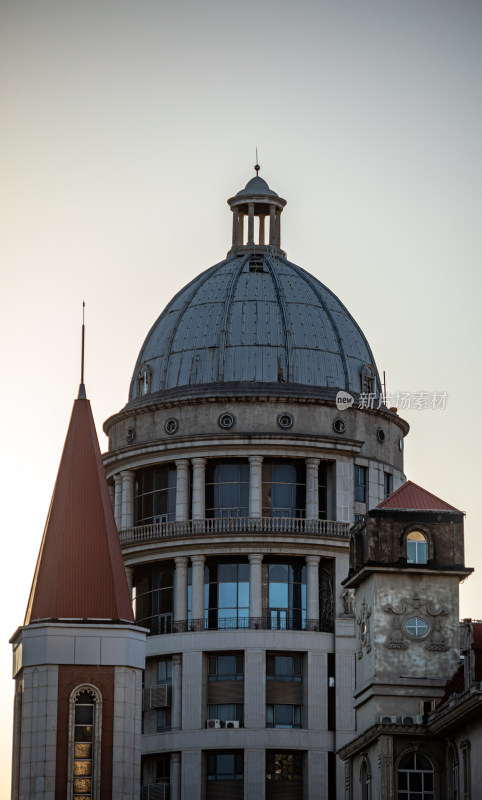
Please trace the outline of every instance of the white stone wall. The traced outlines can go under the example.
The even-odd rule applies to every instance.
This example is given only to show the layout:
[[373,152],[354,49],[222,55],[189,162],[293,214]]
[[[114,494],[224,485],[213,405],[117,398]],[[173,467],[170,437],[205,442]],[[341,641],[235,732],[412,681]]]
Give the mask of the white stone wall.
[[112,783],[112,796],[118,800],[138,800],[140,782],[141,748],[142,700],[142,670],[125,667],[115,667],[114,696],[113,766]]
[[19,787],[18,800],[55,800],[56,753],[57,737],[57,706],[58,684],[58,667],[53,665],[25,668],[23,674],[23,693],[20,717]]

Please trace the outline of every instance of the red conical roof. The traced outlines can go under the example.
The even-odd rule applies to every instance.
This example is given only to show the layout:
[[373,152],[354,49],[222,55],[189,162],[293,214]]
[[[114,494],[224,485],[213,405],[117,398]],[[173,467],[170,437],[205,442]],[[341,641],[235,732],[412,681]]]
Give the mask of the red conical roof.
[[437,511],[441,510],[450,511],[459,511],[456,508],[409,480],[400,487],[380,503],[377,506],[377,508],[398,510],[422,510]]
[[24,625],[42,619],[85,619],[134,621],[124,565],[110,497],[89,400],[79,399],[75,401],[34,575]]

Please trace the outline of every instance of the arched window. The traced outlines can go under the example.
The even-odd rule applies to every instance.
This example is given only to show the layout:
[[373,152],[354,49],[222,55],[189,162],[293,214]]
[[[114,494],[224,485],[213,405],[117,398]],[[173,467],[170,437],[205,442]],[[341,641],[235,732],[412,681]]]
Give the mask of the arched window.
[[459,800],[459,764],[456,750],[453,744],[449,743],[446,756],[446,768],[447,794],[448,800]]
[[411,752],[404,756],[400,761],[398,768],[398,800],[435,800],[434,787],[434,770],[431,761],[425,756],[417,752]]
[[428,556],[428,545],[426,536],[419,531],[411,531],[407,537],[407,564],[426,564]]
[[362,800],[371,800],[372,796],[371,790],[372,786],[372,780],[370,763],[366,757],[364,757],[361,764],[360,773],[360,779],[362,794]]
[[366,394],[375,393],[375,373],[373,367],[369,364],[364,364],[361,369],[360,378],[361,376],[361,393]]
[[139,368],[137,372],[137,382],[138,396],[143,396],[149,394],[151,390],[151,371],[150,367],[146,364],[142,364]]
[[77,800],[100,800],[100,753],[102,706],[102,699],[100,693],[94,686],[87,684],[76,687],[71,694],[69,702],[69,727],[68,788],[68,797]]

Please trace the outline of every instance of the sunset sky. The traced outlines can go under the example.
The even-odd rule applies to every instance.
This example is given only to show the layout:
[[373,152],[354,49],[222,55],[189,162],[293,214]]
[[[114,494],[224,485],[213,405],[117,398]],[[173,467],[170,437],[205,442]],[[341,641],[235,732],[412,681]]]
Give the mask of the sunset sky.
[[231,242],[231,216],[226,201],[252,177],[257,146],[262,176],[288,202],[282,218],[282,245],[291,260],[310,271],[342,300],[367,336],[389,392],[447,392],[446,409],[401,411],[412,427],[405,448],[406,476],[466,512],[466,562],[479,571],[461,587],[461,617],[482,617],[482,548],[479,531],[481,425],[478,416],[481,393],[481,278],[482,4],[476,0],[250,0],[163,1],[154,0],[3,0],[0,6],[0,173],[1,363],[3,592],[0,646],[0,698],[4,712],[0,735],[0,796],[7,797],[10,777],[12,697],[10,637],[22,621],[73,401],[78,389],[82,300],[86,300],[86,382],[103,450],[107,449],[101,423],[124,405],[137,354],[149,329],[173,294],[201,271],[224,258]]

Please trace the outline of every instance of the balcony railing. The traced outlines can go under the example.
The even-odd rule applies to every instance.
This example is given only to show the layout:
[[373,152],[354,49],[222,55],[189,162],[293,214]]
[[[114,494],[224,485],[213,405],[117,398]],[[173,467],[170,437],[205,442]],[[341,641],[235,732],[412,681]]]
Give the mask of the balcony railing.
[[278,619],[267,616],[263,617],[243,617],[223,618],[215,622],[206,619],[174,620],[173,615],[163,614],[136,620],[137,624],[150,629],[151,636],[170,633],[177,633],[209,631],[255,630],[329,632],[333,632],[333,619],[323,618],[327,615],[322,615],[320,620],[312,619],[302,619],[298,616],[294,616]]
[[326,537],[348,538],[351,523],[328,520],[310,520],[302,518],[280,517],[224,517],[222,518],[208,518],[200,520],[172,521],[133,527],[121,530],[119,534],[121,546],[174,537],[180,537],[244,533],[282,533],[298,535],[312,535]]
[[170,792],[170,784],[163,782],[164,783],[150,784],[152,785],[143,786],[141,796],[142,800],[170,800],[171,795]]

